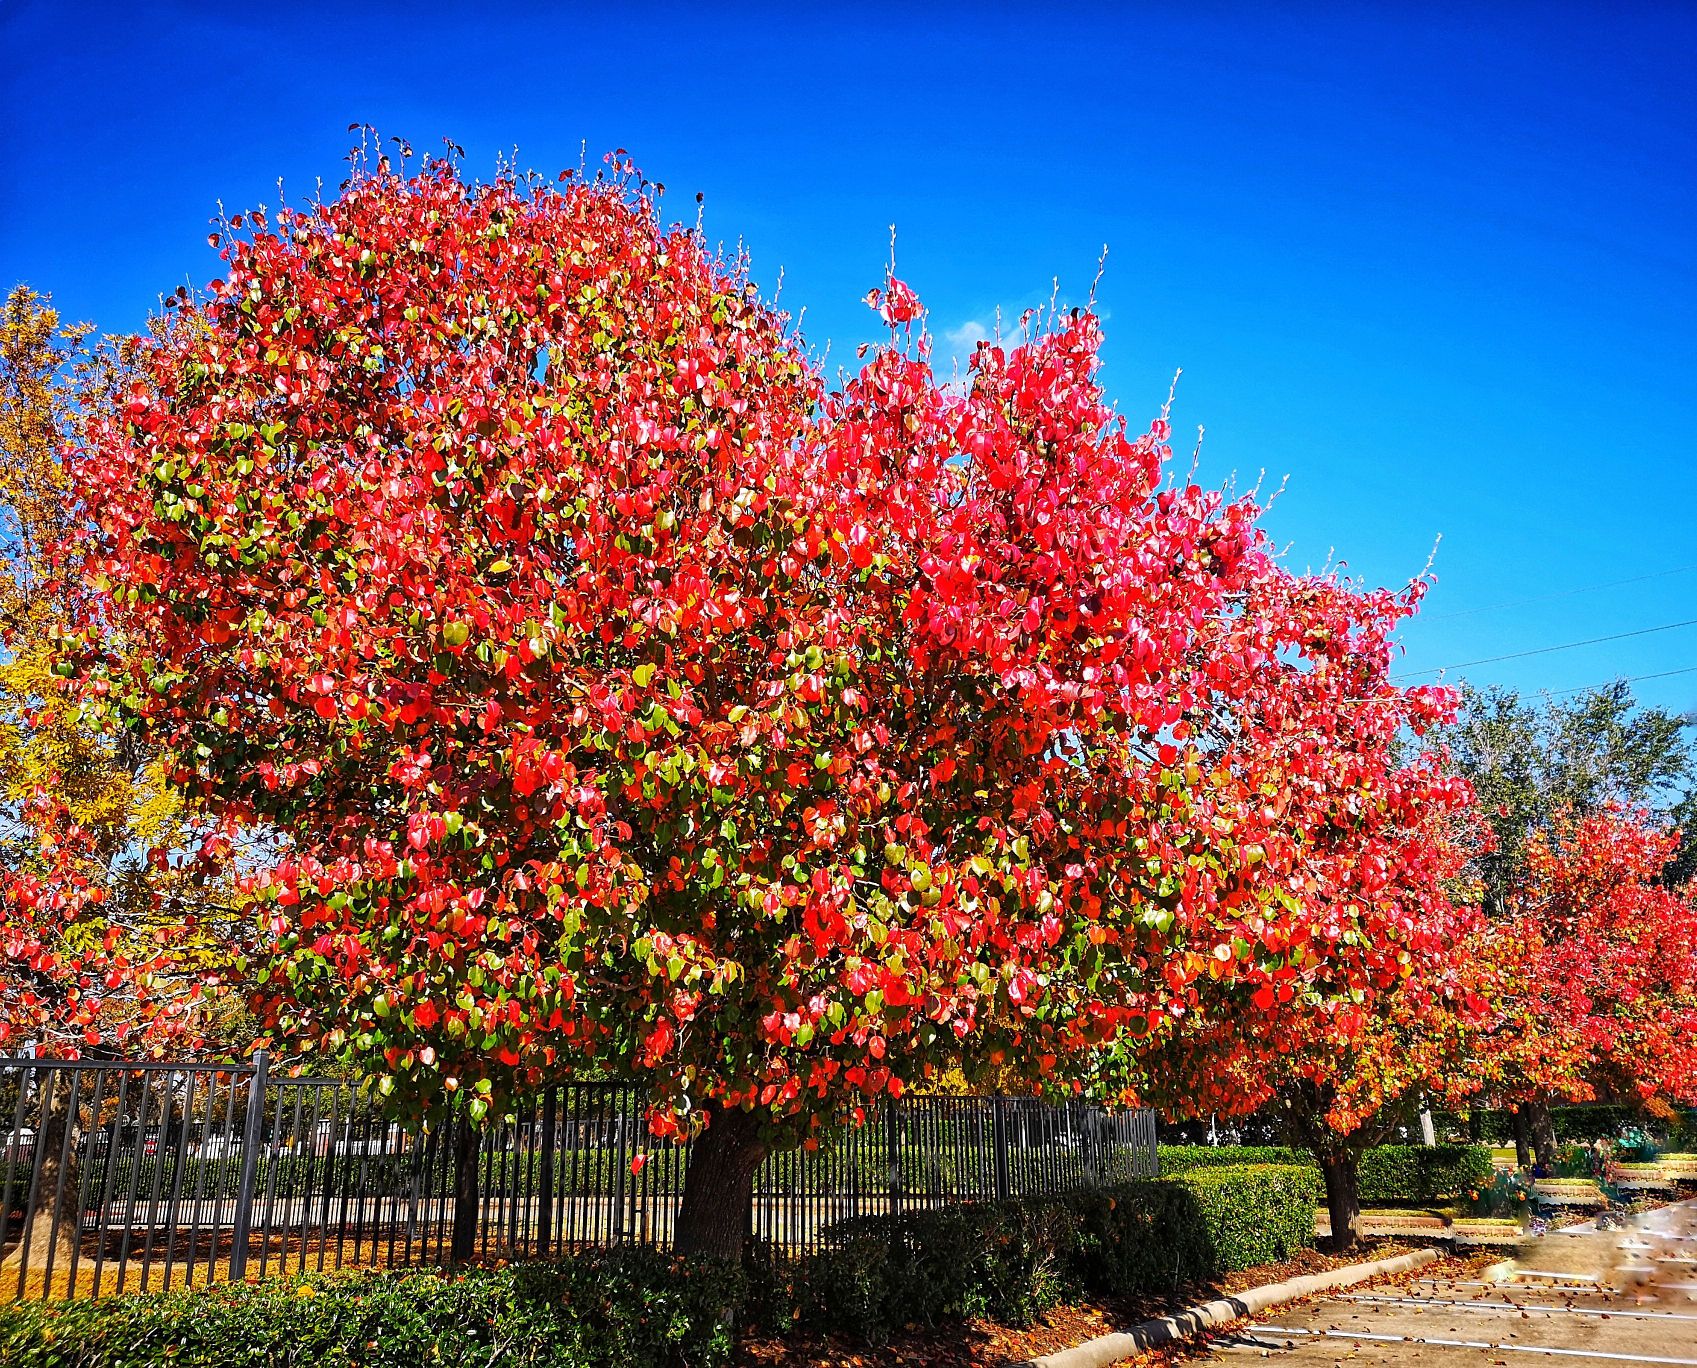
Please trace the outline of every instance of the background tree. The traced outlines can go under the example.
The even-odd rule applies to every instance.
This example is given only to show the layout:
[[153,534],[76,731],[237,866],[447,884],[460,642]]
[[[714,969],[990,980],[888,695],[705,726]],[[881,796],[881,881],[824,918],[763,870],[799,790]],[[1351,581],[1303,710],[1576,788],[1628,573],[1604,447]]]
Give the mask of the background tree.
[[[6,299],[0,319],[0,1053],[72,1056],[92,1050],[183,1049],[204,1035],[209,1004],[203,990],[229,970],[229,946],[198,914],[204,901],[206,834],[190,821],[181,797],[167,785],[157,755],[135,739],[92,726],[62,694],[52,649],[81,603],[56,580],[51,552],[70,527],[69,475],[60,454],[79,417],[67,397],[72,380],[95,402],[125,363],[122,354],[89,351],[84,328],[63,329],[46,299],[21,286]],[[43,1200],[61,1190],[66,1211],[76,1209],[76,1173],[58,1174],[64,1129],[70,1122],[68,1088],[51,1084],[42,1098]],[[70,1239],[75,1220],[35,1220],[31,1258],[40,1268],[50,1238]]]
[[1662,875],[1677,846],[1674,835],[1649,826],[1640,815],[1600,812],[1533,835],[1526,846],[1524,875],[1511,892],[1507,913],[1494,930],[1494,948],[1507,986],[1497,1027],[1480,1054],[1498,1094],[1528,1117],[1532,1147],[1540,1164],[1554,1166],[1556,1141],[1548,1107],[1552,1100],[1585,1101],[1601,1097],[1660,1112],[1697,1102],[1697,911],[1688,889],[1669,889]]
[[86,328],[61,329],[49,302],[20,286],[7,299],[0,328],[0,787],[0,932],[8,953],[0,974],[0,1050],[30,1044],[43,1054],[71,1053],[104,1044],[183,1043],[204,1025],[201,988],[230,962],[227,919],[208,857],[223,852],[225,840],[196,820],[165,777],[160,756],[138,738],[102,726],[66,696],[54,645],[69,630],[97,631],[115,658],[125,649],[106,623],[86,619],[89,601],[57,574],[53,554],[72,527],[71,474],[62,457],[85,414],[102,406],[128,366],[129,346],[88,350]]
[[[1590,885],[1606,900],[1621,896],[1645,867],[1643,852],[1625,861],[1626,848],[1654,840],[1653,829],[1672,828],[1690,808],[1694,760],[1692,735],[1685,717],[1636,705],[1626,682],[1568,698],[1528,701],[1510,690],[1466,690],[1461,715],[1444,737],[1455,768],[1473,785],[1495,841],[1477,860],[1487,914],[1504,924],[1492,940],[1494,949],[1523,981],[1519,1027],[1505,1023],[1500,1068],[1500,1097],[1515,1109],[1516,1137],[1524,1158],[1529,1145],[1546,1167],[1554,1162],[1554,1130],[1548,1107],[1552,1095],[1573,1100],[1591,1094],[1572,1067],[1551,1063],[1578,1049],[1551,994],[1607,990],[1612,955],[1636,953],[1616,936],[1567,936],[1561,925],[1541,921],[1537,909],[1557,900],[1545,872],[1551,852],[1594,843],[1621,856],[1619,882]],[[1510,1059],[1532,1059],[1532,1047],[1541,1030],[1549,1031],[1547,1062],[1517,1076]],[[1674,846],[1657,860],[1657,880],[1672,887],[1684,882]],[[1668,934],[1666,918],[1679,904],[1632,904],[1659,914],[1645,934]],[[1605,904],[1586,914],[1626,932]],[[1601,955],[1599,963],[1580,963],[1579,955]]]
[[1443,738],[1455,769],[1470,782],[1496,839],[1478,861],[1488,913],[1500,915],[1526,866],[1531,838],[1573,817],[1580,818],[1612,808],[1641,809],[1665,820],[1688,807],[1697,760],[1692,731],[1684,716],[1636,705],[1627,682],[1622,681],[1568,698],[1528,700],[1513,690],[1464,686],[1460,714]]
[[1264,1049],[1293,1004],[1365,995],[1400,979],[1416,911],[1379,893],[1394,873],[1363,831],[1409,823],[1453,779],[1395,763],[1396,738],[1444,715],[1446,695],[1389,683],[1393,630],[1420,599],[1283,571],[1246,500],[1164,482],[1167,422],[1134,438],[1102,401],[1097,320],[1083,312],[1052,320],[1019,348],[981,347],[964,388],[934,376],[917,298],[893,277],[871,297],[891,337],[833,394],[781,317],[693,231],[661,228],[654,190],[628,173],[561,187],[510,174],[476,187],[439,161],[412,175],[359,167],[334,201],[229,224],[225,277],[140,355],[134,382],[78,460],[79,579],[142,654],[113,659],[93,633],[66,643],[66,668],[168,760],[170,782],[218,814],[288,832],[291,847],[256,884],[275,946],[261,998],[274,1028],[304,1049],[370,1060],[377,1090],[403,1115],[481,1119],[537,1085],[591,1067],[646,1083],[656,1132],[697,1134],[676,1234],[681,1248],[736,1253],[759,1158],[950,1067],[972,1078],[1006,1065],[1043,1085],[1125,1098],[1146,1082],[1145,1050],[1196,1013],[1237,1020]]
[[[1314,1154],[1323,1175],[1333,1243],[1340,1250],[1353,1245],[1360,1211],[1358,1169],[1364,1151],[1385,1142],[1430,1098],[1455,1103],[1483,1085],[1479,1050],[1494,1021],[1501,986],[1499,967],[1484,943],[1490,929],[1479,910],[1477,881],[1467,867],[1482,840],[1481,826],[1465,785],[1453,784],[1428,792],[1411,825],[1374,824],[1349,830],[1345,839],[1361,842],[1388,871],[1378,896],[1412,914],[1417,930],[1400,952],[1397,979],[1337,1000],[1300,1000],[1279,1020],[1256,1027],[1267,1036],[1259,1040],[1234,1019],[1195,1018],[1169,1042],[1154,1071],[1152,1096],[1170,1113],[1260,1114],[1291,1143]],[[1431,756],[1403,779],[1417,783]],[[1324,882],[1309,896],[1327,901],[1330,885]]]

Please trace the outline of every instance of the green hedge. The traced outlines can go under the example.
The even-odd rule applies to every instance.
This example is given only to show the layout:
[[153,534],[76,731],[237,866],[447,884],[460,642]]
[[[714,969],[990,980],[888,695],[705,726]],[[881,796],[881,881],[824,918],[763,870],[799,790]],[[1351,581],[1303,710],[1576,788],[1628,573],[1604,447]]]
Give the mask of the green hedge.
[[[141,1157],[119,1156],[106,1165],[100,1158],[81,1167],[81,1177],[86,1189],[84,1204],[93,1205],[97,1193],[105,1192],[115,1201],[125,1201],[133,1190],[138,1200],[147,1201],[157,1192],[161,1201],[168,1201],[176,1188],[182,1200],[232,1198],[239,1193],[242,1162],[239,1154],[182,1158],[170,1154]],[[329,1160],[322,1156],[283,1154],[261,1156],[256,1162],[256,1191],[292,1198],[301,1195],[365,1197],[404,1196],[412,1190],[414,1161],[412,1155],[337,1156]],[[34,1172],[30,1163],[0,1164],[0,1193],[9,1193],[15,1205],[26,1195]]]
[[772,1259],[757,1267],[750,1305],[768,1328],[781,1330],[795,1323],[878,1342],[903,1325],[982,1315],[1010,1324],[1023,1324],[1072,1296],[1169,1292],[1232,1271],[1283,1258],[1313,1243],[1317,1177],[1313,1170],[1290,1166],[1246,1166],[1199,1171],[1175,1180],[1142,1181],[1060,1195],[862,1218],[832,1228],[825,1251],[799,1264]]
[[1302,1149],[1279,1146],[1246,1146],[1224,1145],[1216,1146],[1196,1144],[1174,1145],[1162,1144],[1158,1151],[1161,1174],[1170,1176],[1200,1168],[1271,1164],[1282,1165],[1311,1166],[1314,1162],[1310,1153]]
[[644,1250],[620,1250],[553,1263],[470,1270],[451,1278],[425,1272],[340,1274],[79,1302],[0,1304],[0,1362],[14,1368],[270,1368],[286,1364],[328,1368],[411,1368],[434,1364],[503,1363],[535,1368],[623,1368],[636,1363],[693,1368],[729,1364],[733,1345],[728,1314],[740,1306],[745,1286],[740,1270],[707,1262],[687,1262]]
[[1270,1164],[1197,1169],[1179,1178],[1196,1200],[1209,1240],[1217,1272],[1228,1272],[1282,1260],[1314,1242],[1316,1207],[1321,1187],[1319,1172],[1309,1167]]
[[1358,1174],[1360,1200],[1365,1203],[1434,1202],[1452,1198],[1491,1180],[1493,1169],[1490,1148],[1483,1146],[1440,1146],[1396,1145],[1371,1148],[1362,1156]]
[[[1360,1201],[1368,1204],[1428,1203],[1449,1199],[1491,1179],[1491,1149],[1481,1145],[1434,1146],[1390,1145],[1371,1148],[1363,1153],[1358,1172]],[[1315,1167],[1315,1159],[1306,1151],[1282,1147],[1186,1146],[1162,1146],[1159,1152],[1162,1174],[1181,1174],[1214,1167],[1250,1164],[1277,1164]]]
[[[422,1150],[394,1154],[325,1156],[300,1153],[264,1154],[257,1161],[257,1191],[283,1197],[405,1197],[413,1188],[415,1164],[425,1162]],[[239,1190],[242,1158],[236,1153],[210,1157],[167,1155],[135,1158],[123,1153],[112,1160],[109,1181],[100,1159],[83,1168],[87,1183],[108,1183],[112,1198],[121,1201],[134,1189],[139,1199],[148,1200],[157,1181],[161,1198],[169,1200],[181,1163],[181,1197],[233,1198]],[[646,1163],[640,1181],[630,1174],[631,1152],[608,1147],[556,1150],[551,1157],[554,1192],[581,1195],[613,1195],[635,1187],[670,1186],[681,1191],[686,1154],[682,1148],[642,1141]],[[903,1185],[908,1191],[943,1190],[978,1182],[992,1161],[982,1149],[963,1145],[956,1149],[911,1149],[903,1155]],[[829,1167],[814,1159],[804,1176],[810,1193],[882,1192],[888,1181],[888,1160],[879,1149],[867,1147],[838,1155]],[[534,1151],[497,1151],[480,1162],[480,1177],[486,1191],[539,1191],[545,1161]],[[798,1190],[804,1177],[797,1151],[783,1151],[766,1159],[757,1180],[761,1192],[780,1193]],[[27,1194],[32,1165],[0,1163],[0,1196],[9,1193],[15,1207]],[[1134,1146],[1118,1146],[1106,1154],[1107,1171],[1099,1175],[1105,1183],[1130,1176],[1141,1156]],[[426,1191],[439,1189],[445,1181],[445,1157],[433,1151],[422,1179]],[[1051,1159],[1039,1148],[1025,1161],[1040,1169]]]

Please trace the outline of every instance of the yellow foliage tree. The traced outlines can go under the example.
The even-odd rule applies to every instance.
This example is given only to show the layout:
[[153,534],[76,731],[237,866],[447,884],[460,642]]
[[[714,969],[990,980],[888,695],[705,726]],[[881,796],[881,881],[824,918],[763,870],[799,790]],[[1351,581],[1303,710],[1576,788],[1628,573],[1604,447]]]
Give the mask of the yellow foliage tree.
[[227,889],[199,858],[207,839],[166,781],[161,760],[126,736],[88,718],[56,688],[55,643],[79,612],[75,587],[55,579],[52,551],[74,515],[63,452],[73,448],[79,413],[66,399],[72,375],[81,394],[99,396],[119,384],[129,356],[125,345],[91,348],[85,327],[63,327],[49,300],[21,285],[6,298],[0,321],[0,822],[0,1041],[0,1054],[26,1044],[55,1055],[132,1038],[141,1029],[153,1043],[202,1034],[206,1019],[205,987],[227,981],[234,962]]

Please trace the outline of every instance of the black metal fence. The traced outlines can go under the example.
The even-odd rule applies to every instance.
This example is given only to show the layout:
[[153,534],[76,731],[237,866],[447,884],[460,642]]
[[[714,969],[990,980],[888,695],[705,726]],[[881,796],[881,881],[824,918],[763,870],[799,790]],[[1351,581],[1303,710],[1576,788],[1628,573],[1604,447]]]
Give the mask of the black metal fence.
[[[262,1055],[246,1065],[0,1059],[0,1296],[64,1296],[200,1284],[266,1273],[355,1265],[429,1264],[447,1260],[455,1224],[456,1132],[450,1127],[412,1133],[383,1119],[363,1090],[345,1081],[277,1076]],[[837,1129],[817,1147],[772,1155],[757,1176],[751,1235],[793,1252],[816,1249],[826,1228],[851,1217],[1072,1188],[1157,1174],[1153,1113],[1020,1098],[921,1096],[887,1103],[863,1126]],[[476,1138],[477,1204],[460,1209],[479,1256],[546,1256],[575,1246],[669,1242],[688,1160],[688,1145],[655,1140],[646,1127],[641,1091],[631,1085],[578,1083],[548,1090]]]

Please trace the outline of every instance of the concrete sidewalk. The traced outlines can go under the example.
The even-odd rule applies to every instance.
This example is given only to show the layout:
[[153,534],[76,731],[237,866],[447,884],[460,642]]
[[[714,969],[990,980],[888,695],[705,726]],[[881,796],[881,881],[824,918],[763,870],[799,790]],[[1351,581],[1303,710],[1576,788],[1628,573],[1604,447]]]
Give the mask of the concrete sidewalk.
[[1198,1354],[1197,1361],[1225,1364],[1270,1359],[1294,1365],[1335,1365],[1343,1361],[1442,1368],[1445,1364],[1553,1362],[1683,1365],[1697,1368],[1697,1202],[1686,1202],[1637,1217],[1627,1229],[1587,1227],[1554,1232],[1528,1242],[1520,1251],[1516,1272],[1506,1283],[1435,1280],[1416,1276],[1394,1285],[1335,1295],[1306,1307],[1271,1312]]

